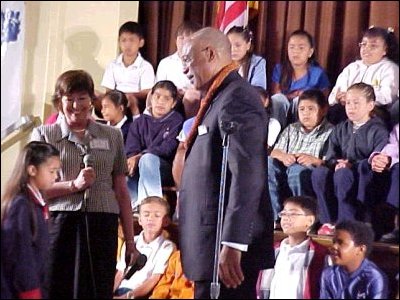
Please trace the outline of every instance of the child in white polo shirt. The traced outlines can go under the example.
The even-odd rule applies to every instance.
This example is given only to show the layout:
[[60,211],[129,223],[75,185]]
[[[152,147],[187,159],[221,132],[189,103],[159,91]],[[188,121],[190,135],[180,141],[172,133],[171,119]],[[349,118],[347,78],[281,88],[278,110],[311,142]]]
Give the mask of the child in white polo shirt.
[[106,91],[117,89],[125,93],[129,101],[129,105],[133,116],[139,115],[139,101],[143,102],[143,108],[148,93],[154,84],[155,76],[153,66],[146,60],[142,57],[139,51],[145,44],[143,31],[140,25],[136,22],[128,21],[121,26],[119,30],[119,36],[118,40],[121,54],[108,65],[103,76],[101,85],[106,88]]
[[[139,235],[135,236],[134,240],[137,250],[148,257],[146,263],[143,268],[135,272],[130,279],[124,279],[124,272],[126,267],[125,258],[125,243],[122,247],[121,258],[117,264],[117,272],[115,277],[114,292],[114,298],[119,299],[130,299],[148,296],[156,285],[164,273],[168,263],[169,258],[177,246],[171,241],[165,238],[163,234],[163,230],[169,223],[169,205],[167,201],[159,197],[149,197],[144,199],[139,207],[139,223],[143,229]],[[125,241],[128,243],[133,241]]]

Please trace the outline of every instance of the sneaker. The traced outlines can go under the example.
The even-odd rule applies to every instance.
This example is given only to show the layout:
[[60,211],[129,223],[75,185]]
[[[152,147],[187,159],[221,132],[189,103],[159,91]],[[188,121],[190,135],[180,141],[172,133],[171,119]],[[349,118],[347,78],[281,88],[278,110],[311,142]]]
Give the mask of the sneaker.
[[319,236],[320,235],[334,235],[335,231],[335,226],[329,223],[326,223],[322,225],[317,232]]
[[384,243],[399,244],[399,228],[395,228],[393,231],[382,236],[379,241]]

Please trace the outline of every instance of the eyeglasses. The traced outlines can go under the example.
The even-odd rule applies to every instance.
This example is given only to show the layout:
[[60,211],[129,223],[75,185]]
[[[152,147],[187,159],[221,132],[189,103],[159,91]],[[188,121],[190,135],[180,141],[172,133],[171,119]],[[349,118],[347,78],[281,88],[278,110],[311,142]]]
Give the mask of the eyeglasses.
[[278,215],[280,218],[287,217],[289,219],[291,219],[295,217],[302,216],[306,216],[306,214],[296,213],[291,213],[283,211],[282,211],[278,213]]
[[[186,65],[192,62],[193,61],[193,57],[189,55],[183,55],[181,59],[183,64]],[[199,51],[201,52],[205,51],[209,49],[209,47],[206,47],[203,49]]]
[[372,51],[374,51],[380,48],[381,46],[382,45],[374,44],[370,44],[366,42],[361,42],[358,44],[360,48],[366,48]]

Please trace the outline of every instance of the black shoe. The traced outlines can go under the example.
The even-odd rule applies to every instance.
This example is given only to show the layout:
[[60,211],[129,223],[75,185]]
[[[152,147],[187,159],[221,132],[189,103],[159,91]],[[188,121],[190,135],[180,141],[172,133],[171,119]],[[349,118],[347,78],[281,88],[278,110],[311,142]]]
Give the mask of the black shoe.
[[393,231],[382,236],[380,240],[378,241],[382,242],[387,243],[399,244],[399,228],[395,228]]

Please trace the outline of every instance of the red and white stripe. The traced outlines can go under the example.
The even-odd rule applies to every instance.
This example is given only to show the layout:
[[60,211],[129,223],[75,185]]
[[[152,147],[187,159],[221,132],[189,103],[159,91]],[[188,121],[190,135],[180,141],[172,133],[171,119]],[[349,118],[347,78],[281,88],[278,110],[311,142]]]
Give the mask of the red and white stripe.
[[232,26],[246,26],[247,24],[248,13],[247,6],[247,1],[220,1],[218,10],[217,15],[217,27],[226,34]]

